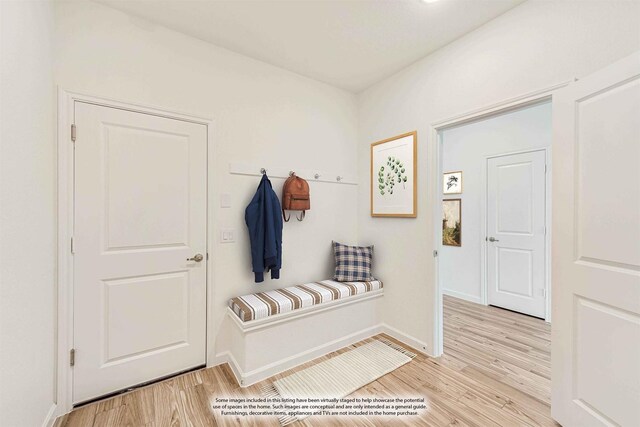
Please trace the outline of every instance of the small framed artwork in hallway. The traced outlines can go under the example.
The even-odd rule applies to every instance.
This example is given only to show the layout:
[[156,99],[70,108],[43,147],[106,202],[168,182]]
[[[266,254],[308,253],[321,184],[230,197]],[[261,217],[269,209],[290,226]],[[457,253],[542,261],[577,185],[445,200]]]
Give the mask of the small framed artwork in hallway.
[[442,227],[442,244],[448,246],[455,246],[459,247],[462,246],[462,203],[461,199],[444,199],[442,208],[443,212]]
[[447,195],[452,194],[461,194],[463,190],[463,174],[461,170],[456,172],[448,172],[444,173],[443,178],[443,194]]

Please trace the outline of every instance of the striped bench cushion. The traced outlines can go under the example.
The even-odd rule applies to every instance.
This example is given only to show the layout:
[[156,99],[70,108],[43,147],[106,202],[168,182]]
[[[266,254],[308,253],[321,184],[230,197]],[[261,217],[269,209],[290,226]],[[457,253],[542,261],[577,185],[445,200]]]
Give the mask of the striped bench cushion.
[[309,283],[286,288],[246,295],[233,298],[229,301],[229,306],[243,322],[265,318],[277,314],[289,312],[295,310],[381,289],[383,285],[382,281],[359,282],[339,282],[331,280]]

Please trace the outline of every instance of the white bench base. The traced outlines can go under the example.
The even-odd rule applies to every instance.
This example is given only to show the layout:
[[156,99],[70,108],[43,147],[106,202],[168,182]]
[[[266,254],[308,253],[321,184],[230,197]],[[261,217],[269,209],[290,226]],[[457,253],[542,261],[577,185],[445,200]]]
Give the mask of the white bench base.
[[242,322],[229,307],[222,327],[228,332],[225,347],[229,349],[215,357],[219,363],[228,362],[240,385],[244,387],[254,384],[278,373],[382,332],[382,300],[384,289],[367,293],[253,321]]

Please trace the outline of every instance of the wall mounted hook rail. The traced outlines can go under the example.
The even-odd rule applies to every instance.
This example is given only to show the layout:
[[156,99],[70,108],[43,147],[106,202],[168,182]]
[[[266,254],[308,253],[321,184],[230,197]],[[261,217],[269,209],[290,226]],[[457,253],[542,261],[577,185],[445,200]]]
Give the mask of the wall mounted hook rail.
[[313,179],[313,182],[346,185],[358,185],[357,175],[351,171],[327,170],[326,171],[315,169],[303,170],[274,166],[264,167],[257,163],[229,163],[229,173],[234,175],[257,176],[262,176],[268,173],[270,179],[286,179],[291,176],[295,175],[307,179]]

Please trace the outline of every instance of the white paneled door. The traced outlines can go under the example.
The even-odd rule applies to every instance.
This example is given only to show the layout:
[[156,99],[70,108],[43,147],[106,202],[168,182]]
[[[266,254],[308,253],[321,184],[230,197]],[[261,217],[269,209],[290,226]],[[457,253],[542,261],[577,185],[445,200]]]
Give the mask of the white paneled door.
[[205,363],[206,296],[207,130],[205,125],[76,101],[74,120],[76,124],[73,259],[74,264],[73,311],[73,336],[76,362],[73,368],[73,402],[77,403],[200,365]]
[[553,97],[554,120],[553,201],[553,254],[552,277],[553,282],[552,375],[552,416],[564,426],[640,426],[640,52],[571,84]]
[[489,158],[487,164],[488,177],[487,186],[487,264],[488,298],[489,304],[505,308],[533,316],[544,318],[546,305],[545,282],[546,261],[545,240],[546,183],[545,171],[546,153],[542,150],[525,153]]

